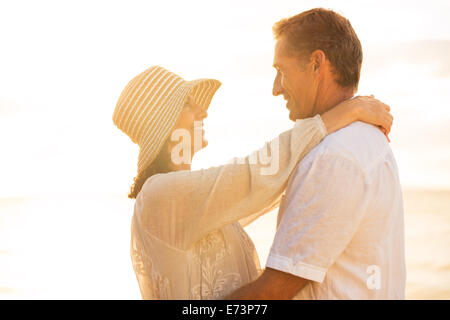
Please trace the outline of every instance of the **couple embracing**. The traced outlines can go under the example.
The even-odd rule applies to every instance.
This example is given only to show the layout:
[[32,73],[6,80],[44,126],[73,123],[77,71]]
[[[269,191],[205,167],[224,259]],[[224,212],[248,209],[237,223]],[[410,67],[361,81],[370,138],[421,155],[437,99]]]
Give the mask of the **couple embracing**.
[[[273,95],[284,97],[293,126],[247,156],[220,166],[194,171],[190,167],[195,152],[206,146],[202,124],[213,96],[221,83],[211,78],[189,81],[159,66],[150,67],[130,81],[119,98],[113,116],[114,124],[139,146],[138,171],[128,197],[136,199],[131,228],[131,258],[143,299],[404,299],[405,289],[404,232],[402,194],[395,160],[388,143],[392,120],[389,107],[371,96],[356,96],[362,60],[361,44],[349,21],[333,11],[319,8],[306,11],[276,23],[273,28],[276,41],[273,65],[277,72],[273,85]],[[252,241],[243,229],[245,225],[279,206],[276,234],[265,266],[262,270]],[[268,152],[277,169],[267,171],[267,164],[257,160]],[[179,138],[184,141],[180,148]]]

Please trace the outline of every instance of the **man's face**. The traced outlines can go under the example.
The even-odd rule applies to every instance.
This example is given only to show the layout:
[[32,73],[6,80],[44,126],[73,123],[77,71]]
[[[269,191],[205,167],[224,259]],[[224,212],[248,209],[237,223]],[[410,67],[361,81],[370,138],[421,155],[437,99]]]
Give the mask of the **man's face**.
[[287,102],[286,107],[290,111],[289,116],[290,120],[294,121],[315,115],[315,99],[317,86],[315,84],[311,65],[307,60],[302,64],[299,58],[291,54],[287,49],[285,37],[281,37],[276,43],[275,48],[273,66],[278,71],[273,85],[273,96],[282,95]]

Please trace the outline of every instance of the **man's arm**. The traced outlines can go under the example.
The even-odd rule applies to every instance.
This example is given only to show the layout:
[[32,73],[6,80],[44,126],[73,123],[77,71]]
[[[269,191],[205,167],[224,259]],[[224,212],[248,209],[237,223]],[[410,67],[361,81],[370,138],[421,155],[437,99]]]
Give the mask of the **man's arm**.
[[295,275],[270,268],[266,268],[261,275],[254,281],[240,288],[225,298],[229,300],[290,300],[307,284],[309,280],[295,276]]
[[266,269],[258,279],[227,297],[229,299],[291,299],[310,281],[322,283],[328,270],[345,249],[355,233],[364,215],[367,200],[365,175],[357,163],[335,153],[322,153],[308,157],[300,163],[286,192],[286,201],[280,209],[281,218],[267,262]]

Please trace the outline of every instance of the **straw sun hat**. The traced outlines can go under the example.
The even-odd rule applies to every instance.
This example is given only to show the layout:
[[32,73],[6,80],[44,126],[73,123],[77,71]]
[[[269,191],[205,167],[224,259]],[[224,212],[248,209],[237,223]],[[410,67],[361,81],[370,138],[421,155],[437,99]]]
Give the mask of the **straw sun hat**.
[[193,95],[194,101],[206,111],[209,106],[213,96],[222,83],[213,79],[202,79],[187,81],[175,74],[159,66],[153,66],[138,75],[131,80],[122,92],[117,103],[112,117],[114,124],[139,146],[140,150],[138,160],[138,173],[142,172],[154,160],[169,137],[181,113],[183,107],[189,94]]

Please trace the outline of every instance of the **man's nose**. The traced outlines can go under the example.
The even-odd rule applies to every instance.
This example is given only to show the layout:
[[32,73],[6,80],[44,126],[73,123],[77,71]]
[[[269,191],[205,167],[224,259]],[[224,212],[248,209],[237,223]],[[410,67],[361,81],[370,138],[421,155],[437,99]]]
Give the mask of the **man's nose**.
[[273,85],[272,95],[277,96],[281,94],[282,94],[282,89],[279,75],[277,73],[277,77],[276,75]]

